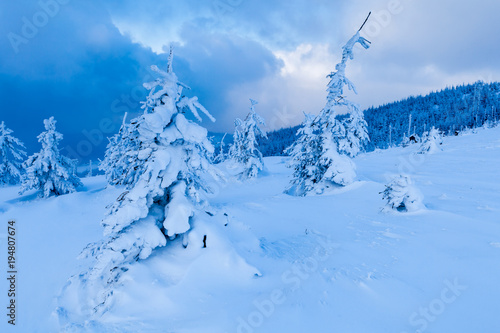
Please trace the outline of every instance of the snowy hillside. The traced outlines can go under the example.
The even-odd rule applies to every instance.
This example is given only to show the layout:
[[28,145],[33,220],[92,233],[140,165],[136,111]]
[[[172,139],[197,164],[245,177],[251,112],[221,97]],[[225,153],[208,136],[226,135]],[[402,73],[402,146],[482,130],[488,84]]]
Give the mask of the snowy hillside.
[[[122,277],[121,283],[115,291],[115,302],[99,321],[84,321],[76,315],[66,313],[80,298],[57,298],[69,277],[82,271],[89,264],[75,259],[86,245],[102,238],[101,221],[109,204],[123,191],[120,187],[107,187],[103,176],[83,179],[84,187],[75,193],[39,200],[30,192],[18,197],[18,187],[0,188],[0,219],[4,225],[0,232],[2,272],[6,272],[6,232],[8,219],[16,219],[18,239],[18,323],[14,329],[2,319],[0,332],[162,332],[190,333],[255,332],[499,332],[500,274],[500,127],[444,138],[443,151],[430,155],[417,155],[418,145],[373,152],[356,157],[357,179],[355,183],[320,196],[294,197],[283,194],[293,172],[285,166],[286,157],[265,158],[267,170],[256,179],[246,183],[231,180],[211,197],[213,217],[194,231],[207,235],[205,248],[193,246],[184,249],[180,240],[169,243],[146,260],[137,262]],[[425,209],[412,213],[382,213],[382,192],[392,176],[401,173],[410,175],[416,188],[423,194]],[[7,281],[3,277],[0,284],[3,308],[5,313]]]

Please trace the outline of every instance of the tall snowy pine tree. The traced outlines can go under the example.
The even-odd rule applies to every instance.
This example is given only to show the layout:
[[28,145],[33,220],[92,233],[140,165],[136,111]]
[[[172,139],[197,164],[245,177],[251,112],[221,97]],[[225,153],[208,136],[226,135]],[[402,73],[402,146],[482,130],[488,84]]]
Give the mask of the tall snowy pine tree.
[[25,148],[24,144],[18,139],[12,135],[13,131],[6,127],[3,121],[0,124],[0,185],[14,185],[20,183],[23,172],[22,162],[27,153],[22,149]]
[[245,119],[245,122],[238,119],[235,122],[234,142],[231,148],[230,154],[232,159],[243,166],[243,170],[240,174],[240,179],[256,178],[258,172],[264,169],[264,165],[262,153],[258,149],[257,137],[261,136],[262,137],[267,138],[267,133],[259,126],[265,126],[265,122],[255,111],[255,106],[257,102],[251,99],[251,103],[250,112]]
[[348,90],[352,90],[356,94],[358,94],[354,85],[346,76],[345,72],[348,60],[354,59],[353,47],[358,43],[367,50],[370,46],[370,42],[364,38],[360,36],[360,32],[364,25],[356,33],[343,47],[343,53],[341,62],[336,65],[336,72],[332,73],[328,76],[331,80],[328,86],[328,97],[327,108],[336,110],[343,107],[347,108],[350,116],[343,120],[342,124],[345,129],[345,136],[339,138],[339,152],[349,156],[354,157],[360,153],[369,141],[368,131],[367,129],[368,125],[364,119],[363,112],[360,110],[358,105],[345,98],[344,93],[344,87],[347,86]]
[[[143,170],[128,190],[122,193],[110,208],[102,223],[105,239],[98,243],[89,245],[82,255],[91,257],[96,261],[90,271],[72,280],[77,289],[84,289],[88,295],[85,311],[102,313],[109,307],[114,285],[135,261],[148,258],[155,249],[180,236],[184,245],[188,247],[188,240],[197,234],[188,232],[208,216],[201,208],[207,204],[203,199],[203,194],[211,191],[207,184],[208,180],[217,176],[217,172],[207,159],[207,153],[213,153],[213,147],[207,138],[207,130],[185,117],[187,110],[200,122],[199,110],[211,120],[216,121],[195,97],[189,98],[183,95],[184,84],[180,83],[172,70],[172,55],[166,73],[155,66],[151,67],[160,77],[154,81],[143,85],[151,92],[143,104],[144,114],[137,119],[136,129],[139,136],[136,141],[138,145],[136,157],[128,167],[133,168],[137,167]],[[203,239],[193,239],[195,243],[201,246]]]
[[60,195],[74,192],[76,188],[82,185],[79,178],[73,173],[76,161],[60,154],[58,146],[60,141],[63,139],[63,135],[56,131],[56,120],[52,117],[44,120],[45,131],[38,136],[38,140],[42,145],[41,151],[31,156],[25,161],[23,165],[26,171],[21,188],[20,194],[32,189],[39,190],[40,197],[48,197],[52,195]]
[[[355,165],[347,155],[354,156],[361,150],[361,146],[367,139],[366,123],[363,119],[362,114],[358,107],[344,97],[344,86],[355,92],[355,88],[351,81],[344,75],[348,59],[353,59],[353,48],[358,43],[367,50],[370,42],[360,36],[360,32],[364,25],[356,33],[343,47],[342,61],[336,65],[336,71],[328,75],[330,79],[327,90],[327,104],[310,125],[304,124],[299,136],[298,143],[289,150],[292,155],[292,166],[295,170],[288,193],[297,185],[295,195],[304,195],[314,188],[317,193],[322,193],[327,186],[334,185],[347,185],[355,180]],[[305,158],[300,157],[301,152],[309,148],[301,146],[310,142],[318,142],[318,155],[314,158]],[[347,127],[337,119],[337,109],[347,107],[351,114],[346,122]],[[300,138],[307,135],[312,135],[314,139]],[[305,126],[312,127],[306,131]]]

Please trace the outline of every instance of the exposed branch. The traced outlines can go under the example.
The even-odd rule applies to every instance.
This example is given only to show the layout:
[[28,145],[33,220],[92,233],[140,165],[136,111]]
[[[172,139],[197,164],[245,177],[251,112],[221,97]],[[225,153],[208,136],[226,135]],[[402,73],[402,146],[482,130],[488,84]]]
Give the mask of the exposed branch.
[[371,15],[371,11],[370,11],[367,17],[361,27],[359,28],[358,32],[360,32],[365,25]]

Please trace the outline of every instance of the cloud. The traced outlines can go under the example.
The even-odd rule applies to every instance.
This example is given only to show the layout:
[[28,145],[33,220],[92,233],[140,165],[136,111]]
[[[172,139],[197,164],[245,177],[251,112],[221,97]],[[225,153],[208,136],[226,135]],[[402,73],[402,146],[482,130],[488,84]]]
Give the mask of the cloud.
[[[76,149],[77,144],[83,140],[87,140],[83,132],[99,128],[102,119],[109,119],[118,124],[122,115],[113,113],[111,105],[115,99],[130,92],[132,88],[142,84],[141,79],[145,74],[146,65],[156,62],[158,57],[149,50],[131,42],[121,34],[111,22],[108,12],[95,1],[81,2],[71,2],[60,6],[58,13],[49,19],[47,23],[37,28],[36,34],[25,36],[23,29],[27,22],[33,22],[33,16],[44,11],[37,1],[24,2],[29,5],[22,7],[12,3],[2,2],[2,13],[9,18],[2,26],[2,32],[5,37],[10,31],[28,39],[27,43],[19,44],[17,53],[7,38],[3,39],[0,51],[2,62],[0,66],[1,75],[0,106],[2,118],[26,143],[30,151],[40,149],[35,137],[43,130],[42,120],[55,115],[59,129],[65,136],[64,145],[68,145]],[[104,138],[81,154],[83,159],[101,152],[106,142]],[[113,133],[102,133],[107,136]]]
[[[182,32],[183,46],[176,46],[176,57],[181,59],[180,65],[175,64],[174,69],[181,80],[186,82],[192,89],[193,94],[197,95],[202,103],[211,111],[218,120],[211,128],[215,130],[224,131],[231,127],[235,116],[241,110],[235,109],[228,99],[227,93],[237,86],[256,84],[264,78],[274,77],[280,70],[282,63],[274,54],[260,44],[253,41],[236,36],[219,33],[202,32],[188,25]],[[250,97],[250,91],[242,91],[242,94],[248,93],[243,99],[247,102]]]
[[[58,121],[58,127],[65,136],[64,146],[85,152],[81,159],[101,157],[106,141],[104,136],[114,133],[125,111],[134,114],[140,113],[139,102],[146,95],[141,83],[153,79],[148,70],[150,65],[166,66],[165,46],[173,42],[176,47],[174,68],[180,80],[191,86],[192,92],[219,120],[214,124],[203,122],[210,130],[231,131],[234,118],[244,116],[249,106],[248,97],[260,100],[257,110],[266,118],[270,128],[298,124],[302,119],[302,111],[317,113],[324,106],[327,78],[340,58],[341,47],[359,27],[370,9],[373,14],[363,32],[373,43],[369,50],[355,49],[355,60],[348,64],[347,74],[357,87],[359,96],[348,96],[363,108],[477,79],[498,80],[500,65],[496,59],[500,49],[500,27],[496,22],[500,4],[497,0],[470,2],[419,0],[364,0],[355,2],[343,0],[292,0],[288,1],[240,0],[131,1],[20,0],[0,2],[0,106],[1,118],[25,141],[31,151],[39,148],[35,136],[43,129],[42,120],[53,115]],[[56,13],[49,14],[44,8],[59,3]],[[25,39],[13,43],[13,34]]]
[[347,2],[336,0],[296,0],[284,2],[280,1],[250,0],[189,0],[173,2],[150,0],[137,1],[127,0],[111,1],[109,8],[113,21],[122,32],[131,36],[132,40],[151,47],[155,52],[161,52],[163,47],[172,41],[184,43],[181,32],[186,25],[190,25],[201,31],[208,31],[220,33],[227,33],[244,38],[256,40],[273,50],[277,48],[283,48],[292,49],[305,41],[312,42],[324,41],[325,37],[329,40],[336,40],[336,31],[338,27],[334,24],[341,16],[342,9]]
[[248,97],[254,98],[260,102],[256,109],[266,119],[268,128],[272,130],[297,124],[302,122],[303,111],[315,113],[319,112],[325,103],[327,79],[326,74],[330,73],[334,67],[335,63],[334,59],[339,59],[341,54],[331,55],[328,44],[302,44],[292,51],[278,51],[274,53],[275,57],[282,61],[283,65],[278,73],[274,73],[254,82],[246,82],[240,85],[233,86],[228,93],[231,109],[238,110],[238,117],[244,117],[249,108]]

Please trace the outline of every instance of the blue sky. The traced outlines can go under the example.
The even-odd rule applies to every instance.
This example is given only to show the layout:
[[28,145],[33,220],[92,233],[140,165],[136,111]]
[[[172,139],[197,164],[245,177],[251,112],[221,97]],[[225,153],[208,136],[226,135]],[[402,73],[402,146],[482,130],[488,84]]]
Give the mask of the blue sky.
[[175,47],[174,71],[218,120],[213,124],[206,119],[203,124],[212,131],[232,131],[233,118],[245,116],[251,98],[258,100],[257,110],[267,121],[269,130],[300,123],[303,111],[317,113],[325,103],[326,76],[340,58],[340,47],[357,29],[369,11],[374,13],[363,33],[373,44],[369,50],[356,49],[356,59],[348,65],[348,75],[358,88],[359,96],[349,96],[364,108],[454,85],[478,80],[497,81],[499,76],[500,26],[497,22],[500,2],[493,0],[468,1],[446,0],[362,0],[358,1],[336,0],[207,0],[203,1],[121,0],[98,1],[94,0],[20,0],[0,2],[0,117],[32,151],[39,148],[35,137],[43,130],[42,120],[54,115],[58,123],[58,128],[65,136],[62,147],[68,155],[86,160],[101,156],[108,137],[116,131],[126,110],[132,115],[139,113],[139,102],[147,94],[141,83],[153,79],[148,69],[151,65],[166,66],[166,51],[171,42]]

